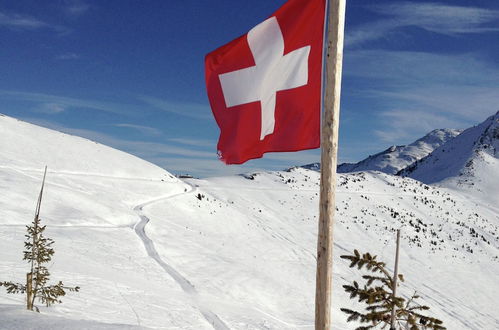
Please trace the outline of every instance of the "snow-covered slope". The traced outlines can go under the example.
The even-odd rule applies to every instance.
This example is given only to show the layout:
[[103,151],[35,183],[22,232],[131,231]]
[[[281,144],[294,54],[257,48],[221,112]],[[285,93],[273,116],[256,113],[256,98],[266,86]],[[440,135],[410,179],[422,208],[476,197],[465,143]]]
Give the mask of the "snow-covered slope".
[[170,181],[173,176],[157,166],[138,158],[116,150],[107,146],[78,137],[69,135],[34,125],[0,114],[1,137],[0,142],[0,166],[8,166],[30,170],[39,170],[46,166],[50,169],[59,173],[76,174],[82,173],[120,177],[138,177],[150,179],[162,178]]
[[[134,208],[148,202],[168,197],[184,191],[190,187],[161,168],[130,155],[91,141],[39,127],[7,117],[0,116],[0,280],[23,280],[27,271],[27,264],[21,260],[22,256],[25,227],[32,220],[45,164],[49,166],[41,212],[42,222],[47,225],[47,235],[55,240],[56,253],[50,268],[54,280],[62,280],[69,285],[80,285],[83,291],[63,297],[64,303],[49,310],[51,315],[77,320],[82,319],[96,321],[81,324],[91,327],[97,323],[159,325],[167,314],[172,325],[182,318],[181,325],[203,323],[204,318],[187,303],[174,297],[182,294],[176,283],[147,255],[143,242],[133,229],[142,220]],[[0,287],[0,304],[17,305],[20,309],[24,304],[22,296],[9,295]],[[9,309],[2,308],[0,312],[9,314],[0,316],[0,320],[12,320]],[[53,320],[39,319],[40,324],[51,324]],[[30,328],[22,322],[17,329]],[[171,300],[163,302],[165,295]],[[60,329],[66,323],[60,322]],[[28,316],[18,316],[21,320]]]
[[[223,302],[227,293],[242,306],[255,307],[246,311],[247,319],[262,319],[261,310],[272,317],[265,323],[269,329],[301,328],[312,325],[319,172],[296,168],[288,172],[262,173],[237,177],[205,180],[191,180],[205,195],[200,200],[187,195],[179,196],[179,207],[157,204],[149,209],[156,216],[177,217],[185,226],[162,230],[154,224],[154,241],[165,243],[176,237],[182,237],[185,245],[195,240],[203,254],[196,253],[187,256],[188,262],[183,267],[194,282],[202,282],[204,277],[217,278],[216,284],[208,282],[202,287]],[[391,265],[393,260],[395,228],[403,228],[402,271],[408,280],[402,290],[408,295],[416,288],[434,313],[443,319],[449,329],[494,329],[499,323],[499,313],[484,304],[487,300],[496,305],[499,289],[494,272],[499,270],[498,256],[499,238],[497,232],[499,221],[497,209],[479,206],[465,196],[445,189],[437,189],[412,180],[379,173],[367,173],[340,175],[338,180],[335,267],[334,309],[335,329],[352,329],[338,309],[345,306],[354,307],[340,286],[359,274],[338,257],[356,248],[378,254]],[[219,258],[223,264],[218,267],[204,267],[200,275],[197,268],[206,260]],[[214,228],[207,228],[201,224],[209,219],[220,224]],[[164,253],[177,258],[178,252],[166,249]],[[224,291],[220,289],[220,283],[226,283]],[[242,316],[228,316],[235,321]],[[481,286],[490,286],[491,292]]]
[[470,189],[480,193],[481,197],[499,204],[499,197],[496,190],[499,180],[499,111],[480,124],[465,130],[462,134],[442,145],[426,157],[400,172],[400,176],[407,176],[429,184],[437,183],[450,187]]
[[394,174],[418,160],[426,156],[441,145],[452,139],[461,133],[461,130],[451,129],[436,129],[414,142],[408,145],[398,146],[392,146],[385,150],[377,154],[371,156],[357,163],[343,163],[338,166],[338,173],[344,173],[374,170],[390,174]]
[[[25,329],[37,323],[46,329],[75,328],[104,329],[122,327],[165,329],[313,329],[319,173],[300,168],[282,172],[258,173],[240,176],[181,181],[171,177],[169,173],[134,157],[87,140],[76,138],[3,117],[0,121],[0,142],[11,138],[14,133],[25,128],[26,135],[17,135],[16,143],[48,157],[35,166],[30,166],[31,154],[3,143],[0,162],[0,280],[22,280],[28,267],[21,261],[25,226],[31,220],[40,183],[44,162],[50,162],[41,216],[47,226],[47,236],[54,238],[56,252],[50,267],[53,280],[63,280],[65,284],[81,286],[81,292],[68,294],[61,305],[42,309],[42,315],[22,313],[23,296],[8,295],[0,287],[0,320],[8,320],[8,328]],[[496,208],[457,190],[429,186],[417,181],[376,172],[341,174],[338,179],[337,210],[335,241],[333,316],[335,330],[352,329],[339,307],[356,307],[340,287],[359,274],[338,257],[355,249],[376,254],[392,266],[395,229],[402,228],[401,270],[407,281],[400,290],[409,296],[415,288],[436,317],[443,319],[448,329],[495,329],[499,327],[497,274],[499,270],[499,216]],[[64,158],[76,147],[86,151],[85,157]],[[58,144],[51,160],[45,148]],[[100,159],[101,150],[106,150],[107,160]],[[29,132],[38,132],[38,139],[32,138]]]
[[69,319],[61,317],[56,317],[44,314],[35,314],[26,310],[22,310],[16,305],[0,305],[0,312],[1,320],[0,329],[43,330],[52,330],[56,329],[73,330],[85,330],[89,329],[96,330],[138,330],[143,328],[137,326],[126,324],[101,323],[96,321],[82,320]]

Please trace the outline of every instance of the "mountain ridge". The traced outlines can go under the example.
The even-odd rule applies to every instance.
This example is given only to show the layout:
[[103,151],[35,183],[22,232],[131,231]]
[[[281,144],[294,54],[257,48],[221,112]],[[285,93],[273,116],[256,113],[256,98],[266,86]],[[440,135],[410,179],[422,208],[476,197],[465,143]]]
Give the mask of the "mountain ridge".
[[[453,140],[440,146],[427,156],[421,159],[412,165],[396,173],[401,176],[409,176],[420,181],[427,183],[435,183],[451,177],[467,175],[472,175],[473,169],[472,165],[477,156],[481,153],[485,153],[495,158],[499,158],[499,110],[496,114],[489,117],[481,123],[465,130]],[[425,174],[425,173],[431,172],[431,174]]]
[[[435,129],[417,140],[407,145],[391,146],[384,150],[368,157],[356,163],[343,163],[338,165],[337,169],[337,173],[346,173],[364,171],[378,171],[390,174],[395,174],[405,167],[409,166],[418,160],[426,156],[441,145],[460,134],[463,130],[451,129]],[[314,170],[320,170],[320,163],[312,163],[301,167]]]
[[473,191],[479,195],[481,199],[493,205],[499,204],[499,195],[496,191],[494,186],[499,180],[499,111],[495,115],[488,117],[485,121],[466,130],[454,139],[441,146],[424,158],[398,173],[398,175],[415,179],[428,184],[438,185],[470,192]]

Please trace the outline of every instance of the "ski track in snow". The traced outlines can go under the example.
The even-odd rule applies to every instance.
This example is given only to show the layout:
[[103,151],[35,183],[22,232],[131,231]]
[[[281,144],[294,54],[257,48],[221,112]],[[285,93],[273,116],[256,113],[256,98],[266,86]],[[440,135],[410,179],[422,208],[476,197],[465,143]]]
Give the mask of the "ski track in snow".
[[151,204],[167,200],[175,197],[181,195],[194,192],[196,189],[191,186],[191,190],[155,199],[138,205],[133,208],[138,215],[140,219],[134,227],[134,231],[142,241],[148,255],[173,278],[185,293],[190,296],[191,303],[195,306],[207,321],[212,325],[215,330],[230,330],[228,326],[213,312],[199,302],[198,297],[198,293],[194,285],[182,275],[173,267],[161,259],[156,249],[153,241],[149,238],[145,232],[145,227],[150,220],[143,212],[143,208]]
[[[148,255],[158,263],[179,285],[185,293],[189,295],[193,304],[208,322],[212,325],[215,330],[231,330],[216,314],[198,302],[198,293],[194,285],[191,283],[174,268],[162,260],[157,251],[152,240],[145,234],[145,227],[150,220],[142,211],[145,206],[170,199],[180,195],[194,192],[197,189],[190,184],[191,190],[171,195],[160,197],[137,205],[133,209],[138,215],[140,219],[133,228],[143,243]],[[63,175],[64,176],[68,175],[97,177],[110,179],[140,181],[154,181],[153,179],[126,177],[121,177],[71,172],[56,171],[49,174]],[[126,228],[130,228],[127,226],[100,226],[90,225],[72,226],[63,225],[61,226],[50,226],[60,228],[90,228],[101,229],[105,228],[109,229]],[[0,166],[0,168],[12,170],[31,178],[38,179],[37,177],[25,173],[30,172],[39,173],[40,171],[35,169]],[[140,326],[140,320],[139,316],[127,300],[125,300],[133,311],[137,319],[137,322]],[[71,187],[54,183],[49,183],[64,189],[73,190]],[[15,227],[18,225],[2,225]]]

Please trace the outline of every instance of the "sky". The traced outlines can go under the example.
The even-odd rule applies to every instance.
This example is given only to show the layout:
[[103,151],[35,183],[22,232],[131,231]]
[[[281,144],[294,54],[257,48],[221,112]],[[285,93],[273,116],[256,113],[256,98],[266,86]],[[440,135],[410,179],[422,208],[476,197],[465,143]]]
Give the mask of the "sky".
[[[219,132],[209,106],[204,82],[204,58],[206,54],[240,36],[265,19],[283,4],[285,0],[219,0],[213,1],[191,0],[44,0],[0,0],[0,113],[36,124],[94,140],[133,154],[152,162],[176,174],[189,174],[200,177],[236,174],[259,170],[278,170],[319,161],[319,149],[292,153],[273,153],[241,165],[226,166],[217,159],[216,148]],[[347,0],[347,10],[340,123],[339,162],[357,162],[390,146],[410,143],[436,128],[466,128],[479,123],[499,110],[499,0],[384,1]]]

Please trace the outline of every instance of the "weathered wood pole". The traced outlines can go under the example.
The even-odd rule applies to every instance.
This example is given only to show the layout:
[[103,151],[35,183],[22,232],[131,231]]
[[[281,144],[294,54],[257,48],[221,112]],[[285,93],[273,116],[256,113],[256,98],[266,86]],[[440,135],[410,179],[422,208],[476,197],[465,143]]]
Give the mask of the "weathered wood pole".
[[316,292],[315,313],[315,330],[331,330],[331,312],[333,241],[333,227],[334,223],[336,176],[338,139],[342,68],[346,0],[328,0],[328,12],[326,74],[324,109],[321,138],[321,172],[320,205],[319,226],[317,252]]
[[31,268],[29,273],[27,273],[27,287],[26,285],[27,293],[27,310],[33,310],[34,302],[38,288],[38,282],[35,283],[35,287],[33,289],[33,276],[35,269],[35,265],[35,259],[38,254],[37,248],[38,232],[39,217],[40,213],[42,199],[44,187],[47,171],[47,166],[45,166],[44,174],[35,212],[34,225],[34,231],[32,241],[32,253]]
[[32,273],[27,273],[26,280],[26,290],[27,306],[27,310],[33,310],[32,295]]
[[[399,254],[400,242],[400,229],[397,230],[396,249],[395,263],[394,272],[393,283],[392,294],[393,292],[392,301],[396,297],[398,274]],[[396,313],[395,315],[396,306],[394,305],[393,305],[391,313],[391,325],[390,330],[395,330]]]
[[[37,202],[35,213],[34,224],[34,230],[33,239],[32,243],[33,245],[32,249],[33,257],[37,254],[36,247],[37,246],[38,230],[39,216],[40,212],[43,193],[43,192],[45,181],[47,170],[47,166],[45,166],[45,168],[41,187],[39,195]],[[31,269],[30,273],[33,274],[34,270],[34,258],[32,258],[31,263]]]

